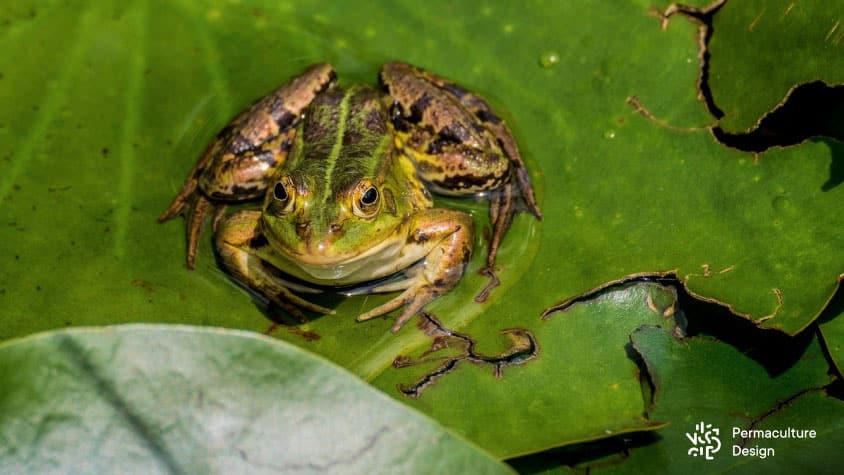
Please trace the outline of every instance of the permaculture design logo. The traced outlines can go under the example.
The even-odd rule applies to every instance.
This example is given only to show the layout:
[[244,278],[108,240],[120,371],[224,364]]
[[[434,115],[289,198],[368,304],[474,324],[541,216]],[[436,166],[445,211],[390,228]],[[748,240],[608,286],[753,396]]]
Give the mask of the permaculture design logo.
[[695,432],[685,434],[693,446],[688,451],[688,455],[695,456],[704,456],[706,460],[713,460],[715,455],[721,448],[721,442],[719,438],[720,430],[712,426],[712,424],[706,424],[702,421],[695,426]]

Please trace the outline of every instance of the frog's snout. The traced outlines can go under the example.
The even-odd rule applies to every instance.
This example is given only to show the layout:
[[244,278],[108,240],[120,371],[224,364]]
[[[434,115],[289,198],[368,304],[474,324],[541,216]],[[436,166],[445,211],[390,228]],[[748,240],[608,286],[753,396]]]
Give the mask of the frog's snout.
[[309,251],[315,254],[325,256],[333,253],[335,243],[344,233],[343,225],[340,221],[335,223],[330,223],[323,229],[318,232],[313,232],[313,228],[309,226],[309,230],[308,234],[305,238]]

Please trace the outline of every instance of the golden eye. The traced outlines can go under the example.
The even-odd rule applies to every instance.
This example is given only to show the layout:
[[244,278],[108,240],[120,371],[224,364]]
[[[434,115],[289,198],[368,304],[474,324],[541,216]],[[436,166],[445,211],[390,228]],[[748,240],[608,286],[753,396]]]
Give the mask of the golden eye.
[[372,184],[367,181],[360,184],[356,190],[353,208],[354,213],[361,218],[371,218],[376,215],[380,207],[380,194],[377,188]]
[[285,177],[275,183],[272,189],[272,199],[269,204],[274,212],[281,213],[287,213],[293,209],[294,197],[295,190],[289,178]]

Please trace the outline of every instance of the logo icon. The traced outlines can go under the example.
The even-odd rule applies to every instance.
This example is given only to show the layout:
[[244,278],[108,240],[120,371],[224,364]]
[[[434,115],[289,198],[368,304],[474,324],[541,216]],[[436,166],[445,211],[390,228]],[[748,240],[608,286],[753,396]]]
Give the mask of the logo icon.
[[713,427],[712,424],[706,424],[702,421],[695,426],[695,432],[691,433],[685,433],[692,445],[687,454],[695,457],[704,456],[706,460],[713,460],[715,455],[721,448],[721,442],[718,436],[721,431],[717,428]]

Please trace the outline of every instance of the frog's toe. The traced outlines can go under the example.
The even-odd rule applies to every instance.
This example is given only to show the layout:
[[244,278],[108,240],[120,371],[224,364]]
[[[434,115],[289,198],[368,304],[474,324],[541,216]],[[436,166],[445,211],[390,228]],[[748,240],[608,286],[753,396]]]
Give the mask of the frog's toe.
[[379,317],[396,309],[405,304],[404,293],[402,295],[391,300],[386,303],[360,315],[356,319],[356,321],[361,322]]
[[391,328],[392,333],[399,331],[404,325],[408,321],[422,310],[424,306],[436,298],[440,293],[433,286],[426,285],[421,287],[412,287],[408,288],[399,296],[378,307],[358,316],[356,320],[360,322],[376,318],[404,306],[404,309]]
[[198,249],[198,244],[205,219],[205,217],[216,208],[208,199],[201,195],[196,195],[196,197],[188,208],[186,215],[187,264],[188,268],[192,270],[195,268],[195,262]]
[[398,332],[412,317],[420,313],[426,304],[435,298],[437,295],[434,291],[429,289],[425,294],[421,295],[417,294],[415,298],[406,304],[404,310],[391,327],[391,332],[394,333]]
[[324,307],[306,300],[299,296],[285,289],[271,300],[279,306],[298,319],[306,320],[305,315],[301,312],[304,310],[327,315],[332,315],[336,313],[334,310]]

